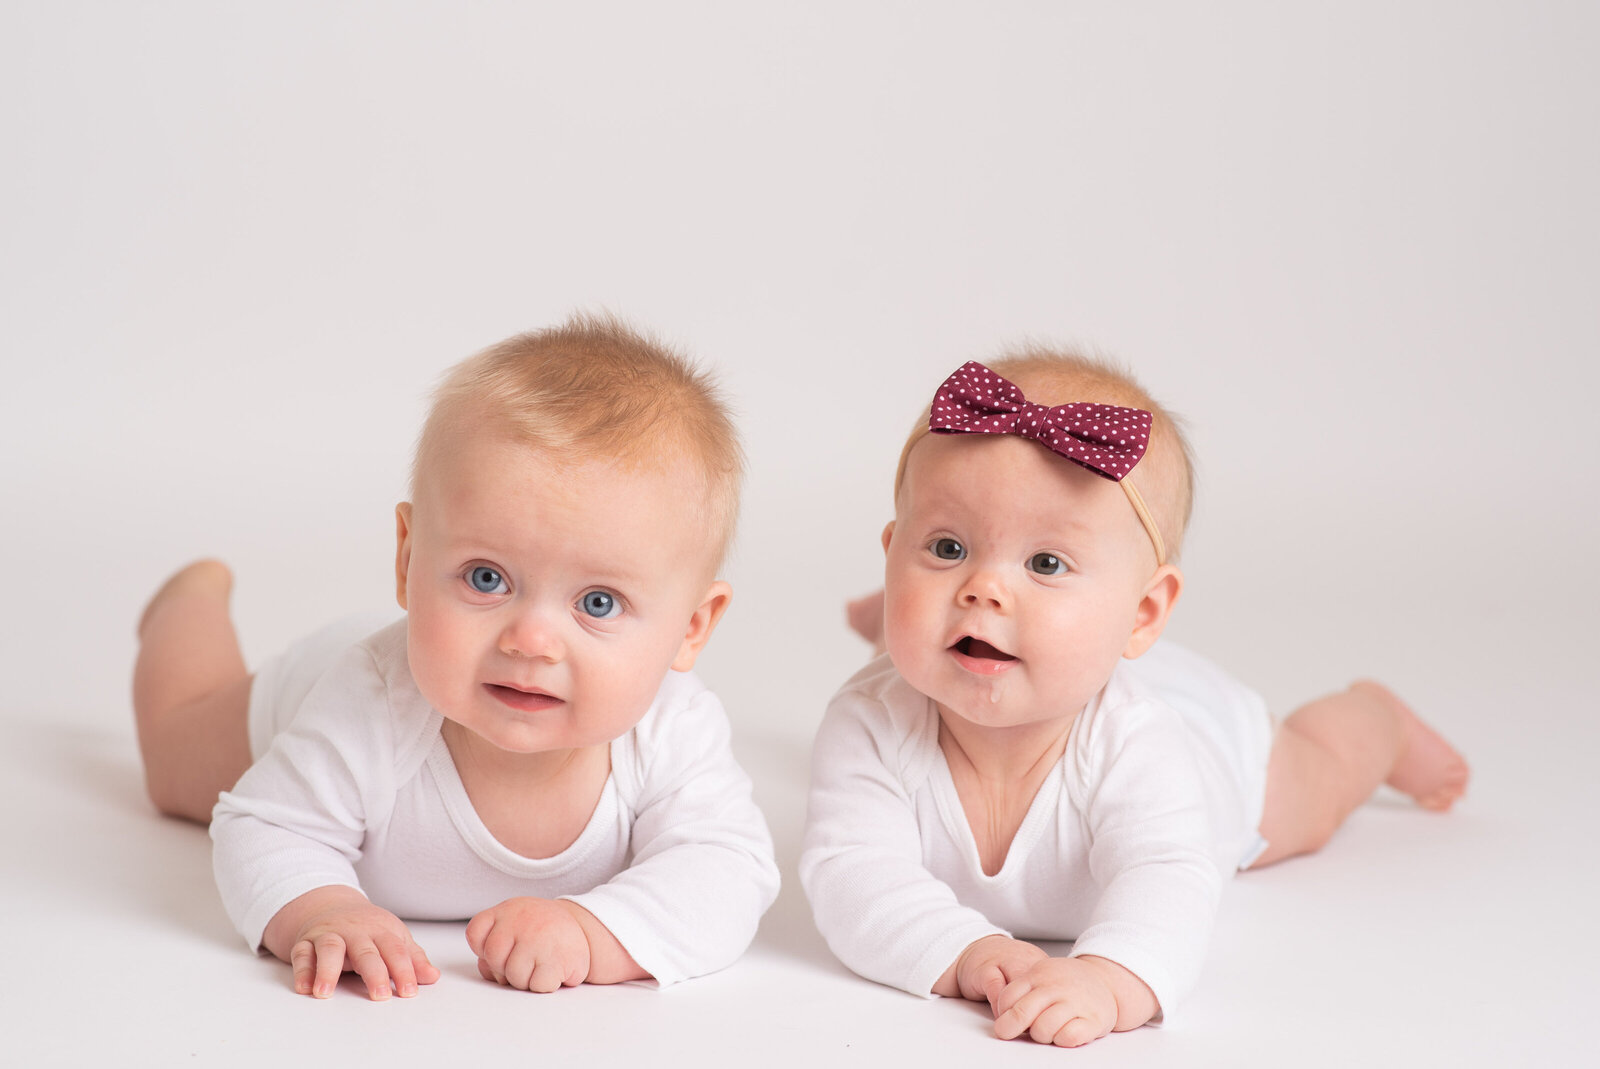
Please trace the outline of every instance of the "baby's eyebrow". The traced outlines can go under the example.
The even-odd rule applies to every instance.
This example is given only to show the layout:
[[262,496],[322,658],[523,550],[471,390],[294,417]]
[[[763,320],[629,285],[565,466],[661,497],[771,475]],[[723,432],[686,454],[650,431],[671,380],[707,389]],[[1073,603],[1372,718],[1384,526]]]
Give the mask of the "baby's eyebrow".
[[574,572],[588,577],[585,581],[590,585],[598,585],[625,588],[641,586],[654,576],[654,571],[627,567],[626,563],[609,559],[591,562],[580,561],[575,564]]

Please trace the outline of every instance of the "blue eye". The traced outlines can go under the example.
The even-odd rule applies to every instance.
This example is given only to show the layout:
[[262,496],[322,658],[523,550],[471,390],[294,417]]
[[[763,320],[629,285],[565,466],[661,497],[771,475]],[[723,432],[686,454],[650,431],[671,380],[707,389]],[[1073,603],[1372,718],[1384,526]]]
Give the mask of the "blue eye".
[[1052,576],[1066,574],[1069,570],[1065,561],[1053,554],[1046,552],[1036,553],[1029,561],[1028,566],[1029,570],[1041,575]]
[[495,568],[484,565],[472,567],[467,576],[467,580],[470,586],[478,593],[489,594],[507,593],[509,589],[500,572]]
[[964,559],[966,555],[966,548],[958,541],[952,538],[945,537],[934,540],[930,548],[934,555],[942,560],[953,561]]
[[621,610],[620,604],[614,596],[602,590],[591,590],[580,597],[579,606],[584,613],[595,619],[610,619],[619,614]]

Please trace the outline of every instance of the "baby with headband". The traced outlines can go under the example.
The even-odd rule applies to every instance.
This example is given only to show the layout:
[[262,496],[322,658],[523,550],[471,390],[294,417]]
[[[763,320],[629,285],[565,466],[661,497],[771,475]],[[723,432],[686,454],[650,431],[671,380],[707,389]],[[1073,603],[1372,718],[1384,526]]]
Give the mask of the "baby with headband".
[[708,379],[681,357],[609,317],[578,316],[562,326],[513,337],[455,366],[440,386],[416,449],[410,500],[397,506],[396,597],[407,616],[366,636],[336,624],[248,674],[228,614],[231,573],[214,560],[184,568],[155,595],[142,620],[133,696],[149,791],[162,811],[211,823],[216,877],[227,912],[248,943],[290,963],[297,992],[327,998],[344,970],[358,972],[371,999],[413,995],[440,975],[400,919],[461,920],[483,978],[528,991],[651,978],[663,986],[726,966],[744,951],[779,887],[769,831],[730,748],[730,723],[716,697],[689,672],[727,607],[732,591],[718,576],[736,519],[743,458],[731,420]]
[[[1464,791],[1469,770],[1456,752],[1383,686],[1365,681],[1299,709],[1277,727],[1259,697],[1198,656],[1158,640],[1184,586],[1177,560],[1191,506],[1190,452],[1175,421],[1126,374],[1095,360],[1034,348],[984,366],[971,361],[948,378],[903,449],[896,478],[895,517],[882,532],[887,561],[882,605],[853,606],[858,628],[888,648],[834,696],[817,737],[800,874],[820,929],[837,957],[862,976],[921,995],[959,996],[991,1005],[997,1036],[1072,1046],[1172,1016],[1198,977],[1222,886],[1232,873],[1319,849],[1380,782],[1402,790],[1427,809],[1447,810]],[[1075,940],[1069,957],[1051,957],[1028,940]]]

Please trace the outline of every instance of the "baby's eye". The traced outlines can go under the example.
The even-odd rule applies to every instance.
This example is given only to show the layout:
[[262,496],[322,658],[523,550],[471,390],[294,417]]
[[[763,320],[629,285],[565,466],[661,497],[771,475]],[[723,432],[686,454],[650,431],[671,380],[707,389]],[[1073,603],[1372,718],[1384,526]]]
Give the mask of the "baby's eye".
[[952,538],[944,537],[935,540],[930,547],[934,555],[943,560],[955,561],[963,559],[966,555],[966,548],[958,541]]
[[621,608],[619,603],[613,595],[602,590],[591,590],[580,597],[579,606],[583,612],[593,618],[600,619],[608,619],[613,618],[620,613]]
[[1053,554],[1046,552],[1034,554],[1028,564],[1028,568],[1035,573],[1048,576],[1061,575],[1066,574],[1069,570],[1065,561]]
[[485,594],[500,594],[507,593],[509,589],[501,573],[495,568],[485,565],[479,565],[471,568],[467,576],[468,583],[477,592]]

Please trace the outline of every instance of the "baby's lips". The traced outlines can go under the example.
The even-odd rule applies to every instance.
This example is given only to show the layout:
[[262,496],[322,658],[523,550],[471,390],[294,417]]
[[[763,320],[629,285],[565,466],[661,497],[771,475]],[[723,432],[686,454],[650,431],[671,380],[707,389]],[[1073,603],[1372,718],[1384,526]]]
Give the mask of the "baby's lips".
[[509,682],[492,682],[489,686],[500,688],[530,696],[549,698],[555,698],[556,696],[536,686],[525,686]]
[[549,708],[560,704],[565,700],[537,688],[524,689],[513,684],[487,683],[485,688],[500,701],[512,707],[529,711]]
[[1017,658],[984,640],[966,634],[950,647],[969,657],[980,659],[1009,661]]

